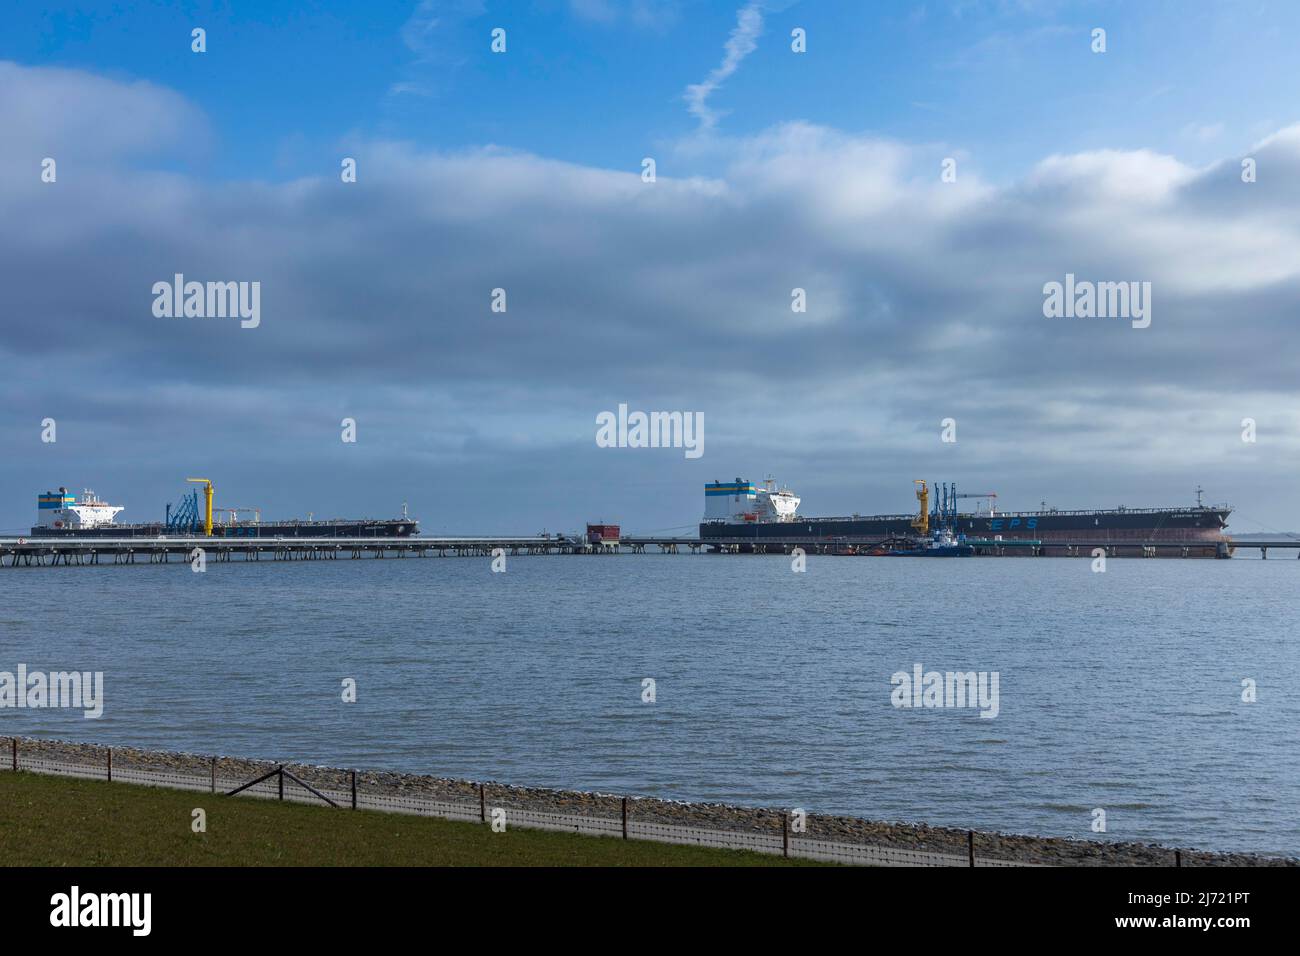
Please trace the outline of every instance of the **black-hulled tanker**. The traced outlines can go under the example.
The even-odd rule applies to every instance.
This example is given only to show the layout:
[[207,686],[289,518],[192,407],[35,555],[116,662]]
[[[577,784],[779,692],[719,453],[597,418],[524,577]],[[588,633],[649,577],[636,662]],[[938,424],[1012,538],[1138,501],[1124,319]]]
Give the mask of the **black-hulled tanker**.
[[[983,499],[987,506],[979,510],[935,511],[927,516],[931,524],[943,521],[952,532],[978,542],[1041,542],[1041,553],[1060,553],[1070,545],[1099,545],[1186,544],[1196,552],[1213,553],[1220,544],[1229,541],[1224,532],[1232,509],[1225,505],[1159,508],[1120,508],[1099,510],[1000,511],[995,507],[996,494],[960,495],[960,499]],[[733,482],[715,482],[705,486],[706,513],[699,535],[707,543],[747,546],[778,545],[869,545],[917,535],[918,514],[906,514],[810,518],[797,515],[800,499],[787,489],[774,490],[769,479],[765,487],[738,478]]]
[[[38,520],[31,530],[32,537],[154,538],[165,536],[205,536],[205,525],[196,494],[182,499],[182,505],[173,513],[169,505],[166,522],[138,523],[116,523],[115,517],[124,508],[107,504],[87,489],[79,498],[61,486],[57,492],[45,492],[38,497]],[[267,522],[234,520],[234,515],[228,522],[212,522],[211,538],[321,538],[407,537],[418,533],[418,521],[407,517],[384,519],[286,520]]]

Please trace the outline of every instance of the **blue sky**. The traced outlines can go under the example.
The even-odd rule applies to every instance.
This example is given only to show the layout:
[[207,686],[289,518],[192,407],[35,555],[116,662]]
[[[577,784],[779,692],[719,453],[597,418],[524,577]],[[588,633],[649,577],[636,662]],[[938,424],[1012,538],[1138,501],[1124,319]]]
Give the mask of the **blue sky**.
[[[916,476],[996,489],[1007,507],[1188,503],[1197,484],[1238,506],[1235,531],[1300,527],[1292,486],[1300,439],[1294,320],[1300,301],[1300,6],[1277,2],[688,3],[665,0],[425,3],[11,5],[0,40],[0,373],[0,530],[22,530],[44,488],[93,486],[135,520],[155,519],[196,472],[216,477],[222,502],[287,515],[394,514],[405,500],[431,531],[521,532],[603,518],[644,530],[688,527],[702,515],[702,482],[774,473],[804,496],[806,514],[908,511]],[[1041,289],[1069,273],[1096,281],[1151,281],[1156,305],[1151,328],[1045,318]],[[265,315],[260,328],[153,316],[150,286],[179,272],[201,280],[260,281]],[[596,448],[595,415],[619,407],[703,412],[707,453],[688,461],[676,450]],[[941,418],[959,420],[957,444],[939,444]],[[494,287],[511,294],[506,316],[486,308]],[[359,442],[339,443],[342,417],[358,419]],[[43,417],[60,422],[56,445],[38,442]],[[339,181],[342,156],[358,159],[358,182]],[[192,27],[207,29],[207,53],[190,52]],[[506,54],[489,52],[492,28],[507,30]],[[791,314],[794,287],[807,289],[808,313]],[[940,181],[942,158],[958,159],[957,182]],[[40,182],[40,163],[57,158],[57,183]],[[806,29],[808,53],[790,51],[793,28]],[[657,160],[658,182],[641,182],[644,156]],[[1245,417],[1258,421],[1258,442],[1240,441]],[[1242,160],[1258,161],[1258,181],[1242,183]],[[1107,52],[1090,51],[1095,27],[1106,29]]]
[[[207,175],[282,179],[314,173],[348,135],[399,139],[436,149],[493,143],[574,162],[619,169],[690,135],[696,124],[683,107],[682,92],[716,64],[740,4],[693,2],[459,2],[441,3],[201,3],[27,4],[9,11],[0,53],[20,63],[60,65],[155,83],[179,91],[203,109],[216,134],[201,158]],[[1014,175],[1048,152],[1105,148],[1152,148],[1196,163],[1215,158],[1225,145],[1243,149],[1292,114],[1300,89],[1293,63],[1300,8],[1285,2],[1027,2],[786,2],[767,4],[760,44],[714,97],[726,116],[719,134],[744,137],[789,119],[959,148],[992,180]],[[186,42],[196,24],[211,34],[207,55],[194,56]],[[809,34],[809,55],[791,56],[787,38],[795,26]],[[508,30],[508,56],[493,56],[488,32],[498,25]],[[1108,30],[1108,53],[1092,55],[1088,34],[1097,25]]]

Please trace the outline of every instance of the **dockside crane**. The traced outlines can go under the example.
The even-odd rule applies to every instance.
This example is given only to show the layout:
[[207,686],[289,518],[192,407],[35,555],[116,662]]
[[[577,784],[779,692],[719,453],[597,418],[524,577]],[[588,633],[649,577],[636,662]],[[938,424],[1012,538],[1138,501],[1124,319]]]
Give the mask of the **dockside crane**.
[[934,523],[939,530],[951,531],[955,528],[956,520],[956,487],[955,483],[950,484],[946,482],[942,483],[934,482],[933,486],[935,495],[935,506],[933,518]]
[[170,502],[166,507],[165,523],[169,534],[175,534],[193,535],[198,527],[198,516],[197,489],[183,496],[174,511]]
[[212,481],[205,478],[186,478],[187,482],[200,483],[204,485],[205,506],[204,523],[204,536],[212,536],[213,522],[213,494],[214,490]]
[[923,538],[929,535],[929,488],[925,480],[914,480],[914,484],[918,486],[915,491],[916,496],[919,502],[919,512],[918,517],[912,520],[911,525]]
[[[919,514],[911,521],[911,525],[922,537],[929,536],[931,524],[940,529],[955,531],[958,521],[957,500],[966,498],[987,499],[994,503],[998,495],[992,492],[984,493],[958,493],[956,483],[928,483],[923,480],[914,480],[916,496],[919,502]],[[931,491],[934,495],[934,510],[930,509]],[[992,503],[989,512],[994,512]]]
[[[993,513],[993,503],[997,497],[997,493],[958,493],[956,483],[936,483],[932,484],[935,496],[935,508],[931,519],[937,527],[955,532],[958,524],[958,500],[972,498],[990,500],[990,514]],[[913,522],[914,528],[917,522]]]

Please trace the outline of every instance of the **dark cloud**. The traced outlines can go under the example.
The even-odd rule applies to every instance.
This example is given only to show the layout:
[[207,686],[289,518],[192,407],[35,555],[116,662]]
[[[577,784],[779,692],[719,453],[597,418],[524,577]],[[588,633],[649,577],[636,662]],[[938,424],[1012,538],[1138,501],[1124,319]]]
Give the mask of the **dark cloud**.
[[[717,176],[642,183],[638,172],[595,169],[494,149],[438,155],[383,141],[351,145],[359,181],[221,182],[159,171],[149,157],[191,149],[206,128],[201,115],[173,92],[76,73],[0,65],[0,128],[12,129],[0,159],[0,276],[7,292],[0,332],[0,436],[9,452],[0,471],[0,527],[22,527],[32,494],[48,485],[92,483],[139,518],[156,515],[187,473],[210,472],[233,494],[278,513],[388,511],[408,499],[430,527],[515,531],[529,524],[574,525],[597,512],[643,528],[687,525],[700,517],[700,481],[774,471],[803,493],[809,513],[907,509],[914,476],[994,485],[1007,504],[1140,505],[1187,499],[1197,481],[1240,500],[1288,480],[1298,441],[1291,343],[1300,290],[1300,127],[1282,131],[1254,149],[1260,181],[1241,183],[1238,157],[1201,171],[1147,151],[1048,156],[1021,182],[996,186],[966,173],[945,184],[930,150],[793,123],[748,140],[713,142]],[[706,420],[705,458],[687,463],[679,452],[595,449],[594,415],[625,401],[635,408],[701,410]],[[1123,320],[1044,319],[1042,285],[1070,273],[1095,281],[1151,281],[1155,300],[1152,327],[1135,331]],[[262,326],[243,331],[235,320],[154,318],[151,286],[179,271],[189,279],[261,282]],[[56,142],[60,181],[41,184],[38,158]],[[58,447],[38,443],[40,418],[60,419]],[[343,447],[338,421],[357,417],[362,442]],[[939,444],[939,419],[958,418],[958,445]],[[1259,446],[1239,442],[1240,418],[1259,420]],[[507,289],[508,313],[490,312],[491,289]],[[807,290],[808,313],[791,312],[791,288]]]

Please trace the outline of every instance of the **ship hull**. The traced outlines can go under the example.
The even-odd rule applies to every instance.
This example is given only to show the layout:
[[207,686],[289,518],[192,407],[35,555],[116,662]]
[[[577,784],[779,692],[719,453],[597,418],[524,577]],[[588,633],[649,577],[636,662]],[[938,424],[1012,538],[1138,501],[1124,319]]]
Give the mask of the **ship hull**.
[[[1230,511],[1220,508],[1193,508],[1079,512],[1026,512],[997,515],[958,515],[951,530],[968,538],[1041,541],[1044,545],[1080,543],[1114,544],[1183,543],[1190,545],[1212,545],[1227,540],[1224,531]],[[915,534],[912,515],[841,518],[800,518],[793,521],[739,523],[707,522],[700,525],[700,538],[706,543],[861,544],[877,544],[890,538]]]

